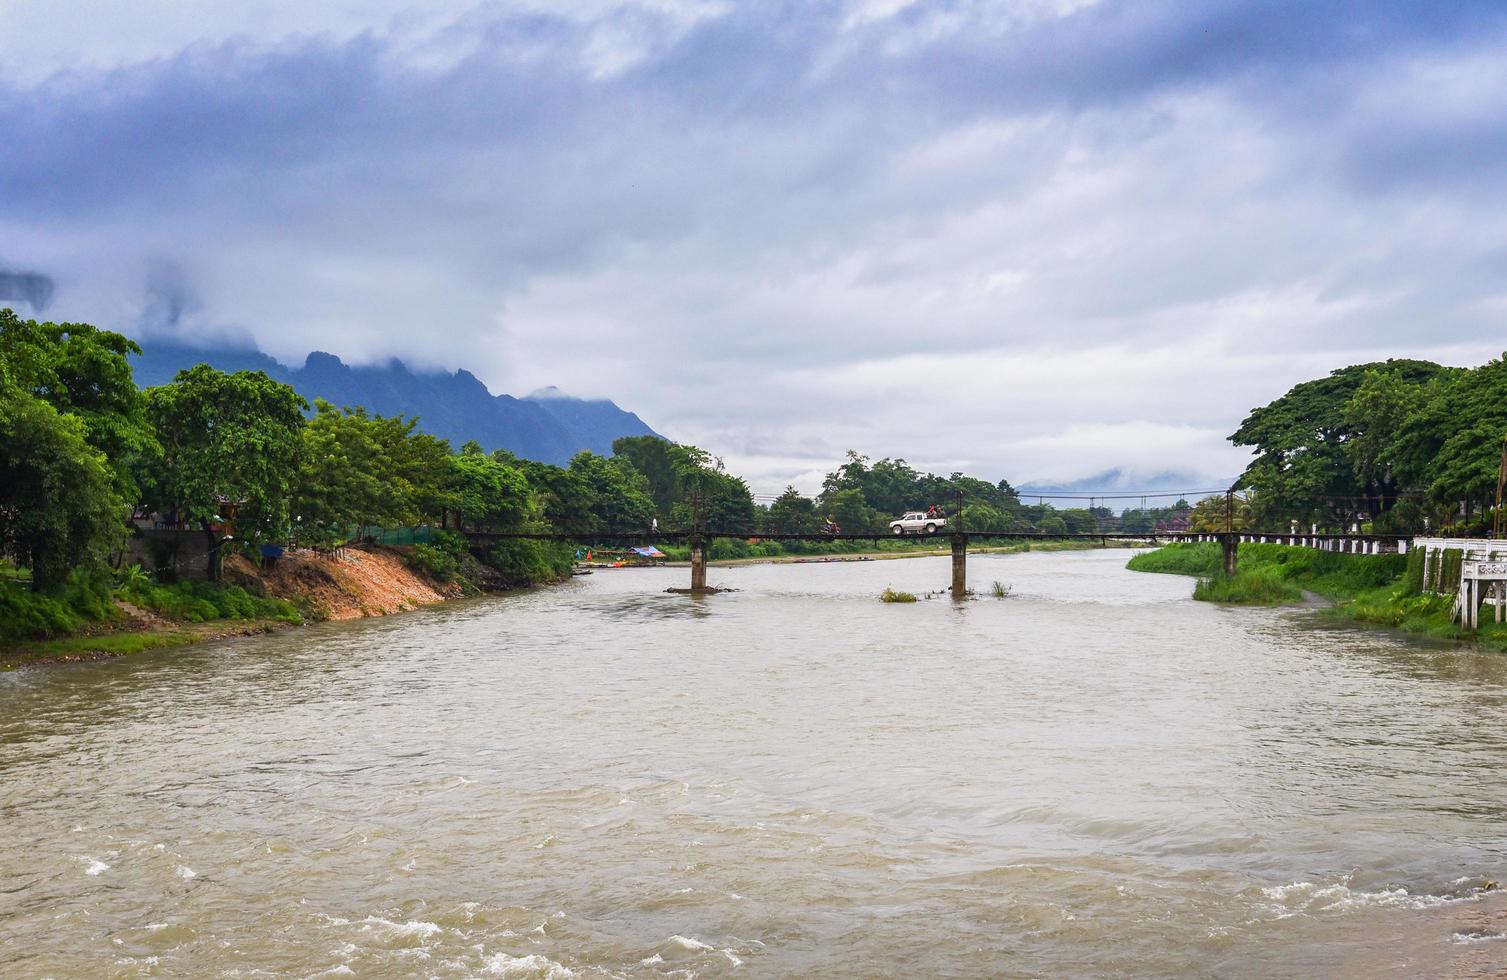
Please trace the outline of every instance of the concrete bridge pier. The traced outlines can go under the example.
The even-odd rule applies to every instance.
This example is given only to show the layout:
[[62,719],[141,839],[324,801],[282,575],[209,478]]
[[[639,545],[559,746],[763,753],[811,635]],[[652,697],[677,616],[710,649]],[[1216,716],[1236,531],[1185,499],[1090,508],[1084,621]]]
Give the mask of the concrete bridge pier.
[[967,536],[961,533],[956,533],[951,536],[952,566],[951,597],[956,600],[965,599],[967,594],[966,572]]
[[691,591],[696,592],[705,591],[707,587],[707,559],[709,551],[709,542],[703,535],[696,535],[690,539],[691,573]]
[[1234,534],[1226,533],[1217,535],[1222,545],[1223,557],[1223,567],[1225,576],[1235,576],[1238,564],[1238,550],[1239,536]]

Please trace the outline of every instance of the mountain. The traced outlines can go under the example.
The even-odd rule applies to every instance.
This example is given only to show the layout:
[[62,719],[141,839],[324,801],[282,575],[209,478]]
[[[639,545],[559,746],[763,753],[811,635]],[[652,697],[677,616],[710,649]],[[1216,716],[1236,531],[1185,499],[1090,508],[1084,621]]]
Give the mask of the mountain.
[[549,387],[522,399],[506,394],[494,395],[469,371],[415,372],[396,359],[378,365],[350,366],[328,352],[311,352],[301,367],[289,367],[258,351],[250,348],[202,349],[166,342],[142,342],[143,355],[133,359],[136,380],[143,388],[168,383],[179,370],[204,362],[222,371],[259,370],[292,387],[312,403],[317,396],[340,406],[362,406],[374,414],[418,416],[421,430],[449,440],[455,448],[473,439],[489,450],[504,448],[524,458],[563,465],[583,448],[609,456],[612,442],[621,436],[658,435],[634,413],[625,411],[609,400],[580,400]]
[[1192,503],[1205,496],[1220,493],[1235,482],[1235,478],[1212,479],[1183,471],[1167,471],[1151,474],[1131,473],[1115,468],[1088,477],[1061,483],[1028,484],[1017,488],[1022,502],[1035,504],[1040,500],[1060,508],[1088,507],[1091,498],[1097,498],[1096,505],[1107,506],[1116,511],[1140,505],[1140,496],[1146,496],[1148,507],[1166,506],[1174,502],[1178,494],[1186,495]]

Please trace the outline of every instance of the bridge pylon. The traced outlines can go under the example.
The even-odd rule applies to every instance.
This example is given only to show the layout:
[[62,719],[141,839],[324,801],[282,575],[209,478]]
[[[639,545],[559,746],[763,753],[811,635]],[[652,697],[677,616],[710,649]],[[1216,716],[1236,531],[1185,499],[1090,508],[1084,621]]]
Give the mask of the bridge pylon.
[[694,534],[690,540],[691,576],[691,592],[704,592],[707,588],[707,561],[709,550],[709,542],[706,536],[701,534]]
[[952,565],[951,597],[956,600],[961,600],[967,598],[966,571],[967,547],[967,535],[960,532],[952,534],[951,539]]

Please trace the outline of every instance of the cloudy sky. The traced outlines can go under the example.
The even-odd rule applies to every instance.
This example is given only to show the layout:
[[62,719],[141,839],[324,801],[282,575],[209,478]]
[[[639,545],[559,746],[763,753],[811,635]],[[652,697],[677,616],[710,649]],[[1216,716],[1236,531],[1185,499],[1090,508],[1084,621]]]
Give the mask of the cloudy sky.
[[570,0],[528,2],[3,0],[0,20],[0,302],[142,334],[253,340],[286,361],[319,347],[356,362],[399,356],[413,363],[472,370],[495,390],[521,393],[546,385],[617,399],[667,435],[709,448],[761,490],[814,485],[847,448],[1018,482],[1068,480],[1119,466],[1131,482],[1170,470],[1213,479],[1237,473],[1245,456],[1223,441],[1247,411],[1298,381],[1350,362],[1401,355],[1477,364],[1507,348],[1507,4],[1491,2],[1251,0],[854,0],[826,3]]

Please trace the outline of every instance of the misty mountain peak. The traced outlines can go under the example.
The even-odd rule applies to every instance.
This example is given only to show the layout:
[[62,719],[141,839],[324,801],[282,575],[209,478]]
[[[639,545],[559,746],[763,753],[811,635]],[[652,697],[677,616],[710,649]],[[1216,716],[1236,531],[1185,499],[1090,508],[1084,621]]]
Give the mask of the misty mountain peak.
[[347,365],[338,356],[324,351],[309,352],[301,367],[288,367],[252,349],[199,349],[176,344],[143,343],[144,354],[135,360],[136,380],[142,388],[170,382],[178,370],[203,362],[222,370],[261,369],[277,380],[290,385],[312,403],[317,396],[341,407],[361,406],[374,414],[418,417],[420,429],[450,441],[453,447],[474,439],[489,450],[503,448],[525,458],[564,465],[582,449],[609,456],[614,439],[632,435],[658,435],[640,419],[609,401],[585,401],[571,397],[552,386],[523,399],[493,393],[469,370],[415,373],[398,358],[374,365]]

